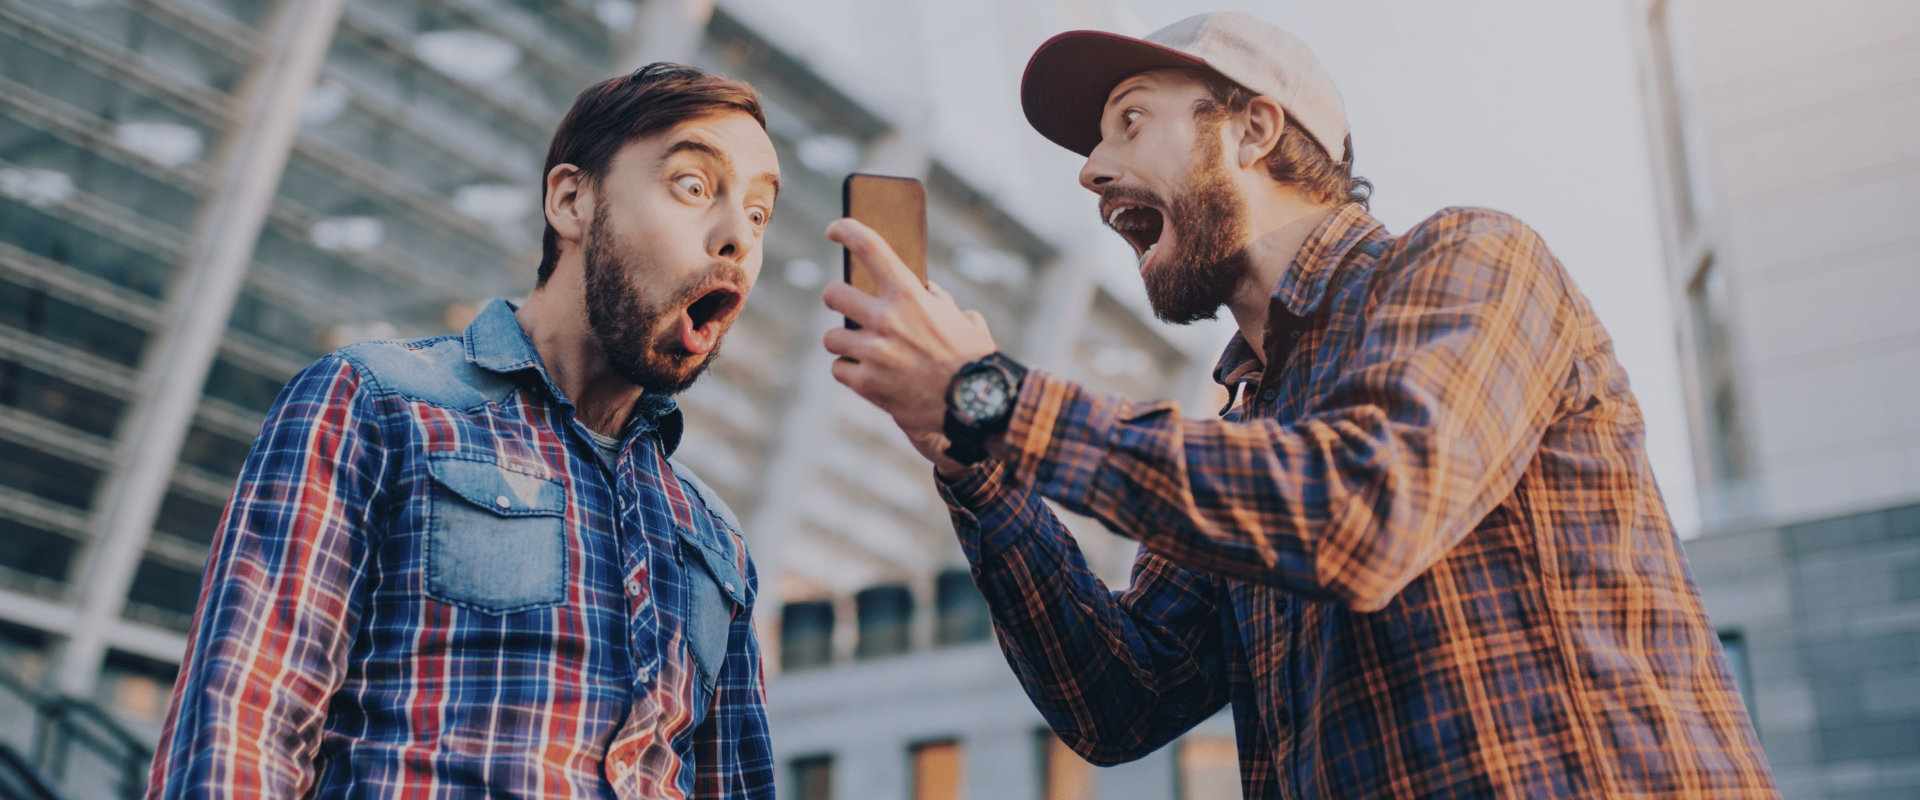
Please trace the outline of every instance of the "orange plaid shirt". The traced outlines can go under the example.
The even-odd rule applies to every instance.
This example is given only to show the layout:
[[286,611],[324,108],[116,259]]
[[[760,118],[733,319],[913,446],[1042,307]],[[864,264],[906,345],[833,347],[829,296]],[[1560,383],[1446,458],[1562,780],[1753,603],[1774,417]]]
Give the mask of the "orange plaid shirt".
[[[1358,206],[1347,205],[1312,234],[1272,294],[1263,361],[1237,333],[1215,375],[1244,399],[1214,420],[1184,419],[1175,403],[1132,403],[1036,370],[1028,374],[1006,438],[1012,454],[942,488],[1007,655],[1029,695],[1064,741],[1096,764],[1140,758],[1232,703],[1246,797],[1776,797],[1772,776],[1690,575],[1644,452],[1642,419],[1607,335],[1561,265],[1534,232],[1512,217],[1479,209],[1446,209],[1397,239]],[[1092,574],[1042,496],[1142,543],[1130,588],[1112,593]]]

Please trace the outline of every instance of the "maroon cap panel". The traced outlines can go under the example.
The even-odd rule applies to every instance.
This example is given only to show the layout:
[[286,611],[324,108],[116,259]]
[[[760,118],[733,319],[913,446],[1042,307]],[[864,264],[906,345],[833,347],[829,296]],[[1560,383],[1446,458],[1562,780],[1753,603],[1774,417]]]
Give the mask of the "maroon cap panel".
[[1022,79],[1021,96],[1023,109],[1030,124],[1046,138],[1082,156],[1089,155],[1101,140],[1099,125],[1106,99],[1112,88],[1129,76],[1150,69],[1177,67],[1205,67],[1204,60],[1172,49],[1141,40],[1098,31],[1074,31],[1057,35],[1040,46],[1030,60]]

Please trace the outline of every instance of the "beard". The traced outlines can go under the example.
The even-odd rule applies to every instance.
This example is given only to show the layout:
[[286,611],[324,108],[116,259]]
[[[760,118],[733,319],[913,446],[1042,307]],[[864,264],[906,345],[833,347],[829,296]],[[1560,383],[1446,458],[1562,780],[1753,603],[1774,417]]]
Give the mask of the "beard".
[[1176,233],[1174,250],[1161,254],[1142,276],[1148,300],[1157,318],[1176,326],[1214,319],[1242,282],[1248,270],[1248,212],[1225,169],[1216,125],[1202,125],[1193,156],[1194,161],[1187,185],[1170,203],[1161,203],[1149,192],[1137,189],[1113,189],[1107,195],[1107,199],[1129,199],[1166,209],[1164,227]]
[[745,284],[745,273],[736,265],[722,263],[668,291],[653,293],[636,282],[635,276],[661,273],[639,247],[626,246],[608,229],[607,206],[602,204],[595,212],[584,250],[584,262],[587,320],[611,368],[625,380],[649,393],[675,395],[690,387],[718,355],[718,344],[704,356],[692,353],[680,342],[678,317],[690,305],[712,288],[714,276],[738,284]]

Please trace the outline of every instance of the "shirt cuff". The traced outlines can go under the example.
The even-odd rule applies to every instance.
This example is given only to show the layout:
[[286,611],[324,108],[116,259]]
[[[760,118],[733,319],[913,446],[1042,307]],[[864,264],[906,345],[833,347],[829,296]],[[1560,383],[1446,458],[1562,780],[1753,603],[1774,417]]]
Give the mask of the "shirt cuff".
[[1025,376],[1014,412],[1004,436],[1008,452],[1006,460],[1012,482],[1031,487],[1045,497],[1081,499],[1089,498],[1098,471],[1107,460],[1111,439],[1124,403],[1092,392],[1065,378],[1040,370],[1031,370]]
[[979,566],[985,564],[985,559],[1012,544],[1004,533],[993,535],[1006,529],[1005,521],[1016,517],[1019,513],[1009,504],[1019,498],[1010,498],[1011,489],[1005,484],[1009,471],[1003,462],[988,460],[975,465],[951,480],[935,474],[935,484],[948,509],[963,551],[970,563]]

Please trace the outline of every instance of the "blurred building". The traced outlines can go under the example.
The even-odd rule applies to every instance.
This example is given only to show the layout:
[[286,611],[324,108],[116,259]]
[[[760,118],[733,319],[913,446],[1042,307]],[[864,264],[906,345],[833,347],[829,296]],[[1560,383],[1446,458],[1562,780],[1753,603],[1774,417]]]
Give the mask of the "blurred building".
[[1920,292],[1920,4],[1858,0],[1827,3],[1634,0],[1645,103],[1675,311],[1687,370],[1703,533],[1688,543],[1692,566],[1743,687],[1782,788],[1792,798],[1920,796],[1920,428],[1920,316],[1911,305]]
[[[523,297],[538,261],[540,169],[550,131],[581,87],[655,59],[683,60],[751,81],[761,90],[786,181],[760,281],[716,366],[684,399],[691,429],[681,453],[744,517],[762,577],[761,609],[783,794],[796,797],[1232,797],[1237,791],[1236,757],[1223,719],[1139,765],[1096,771],[1052,740],[1003,663],[924,464],[886,418],[831,381],[819,333],[839,321],[819,307],[818,290],[839,271],[840,253],[820,232],[839,213],[841,177],[852,169],[919,176],[929,184],[932,275],[965,305],[984,310],[1004,348],[1028,362],[1138,397],[1176,397],[1212,409],[1209,369],[1220,342],[1151,323],[1124,247],[1097,224],[1093,200],[1073,183],[1076,161],[1024,130],[1014,93],[1025,52],[1047,32],[1103,23],[1099,2],[950,4],[836,0],[801,13],[777,2],[666,0],[10,0],[0,4],[0,794],[7,793],[10,757],[34,751],[38,768],[76,798],[122,790],[163,715],[212,533],[252,437],[284,380],[322,353],[361,340],[458,332],[490,296]],[[1117,586],[1125,581],[1133,546],[1080,519],[1084,549]],[[35,740],[33,704],[61,732],[59,744]],[[962,39],[979,60],[951,59]]]

